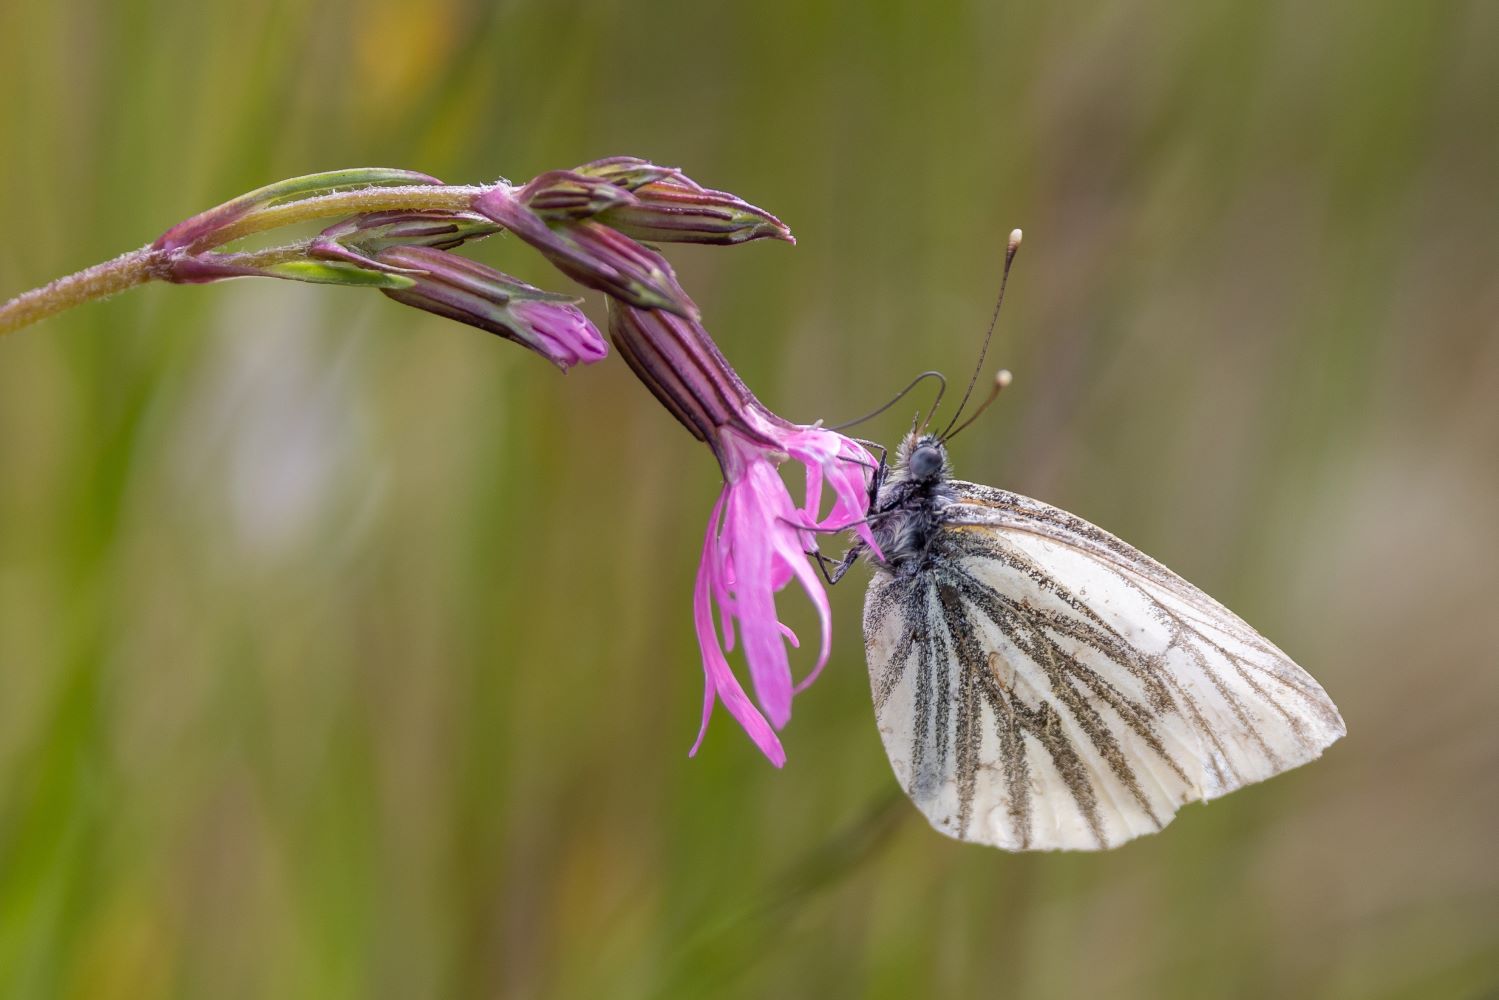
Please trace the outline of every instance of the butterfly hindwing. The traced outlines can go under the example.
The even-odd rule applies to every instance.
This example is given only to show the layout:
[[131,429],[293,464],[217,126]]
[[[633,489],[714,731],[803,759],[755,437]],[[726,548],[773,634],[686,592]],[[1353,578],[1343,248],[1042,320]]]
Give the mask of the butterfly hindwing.
[[1209,596],[1111,535],[1062,511],[1006,491],[950,480],[954,502],[944,507],[927,557],[917,572],[876,572],[866,599],[865,630],[872,689],[882,738],[899,782],[936,828],[953,836],[1013,850],[1109,848],[1164,826],[1185,802],[1210,799],[1313,759],[1345,732],[1341,718],[1319,685],[1273,645]]

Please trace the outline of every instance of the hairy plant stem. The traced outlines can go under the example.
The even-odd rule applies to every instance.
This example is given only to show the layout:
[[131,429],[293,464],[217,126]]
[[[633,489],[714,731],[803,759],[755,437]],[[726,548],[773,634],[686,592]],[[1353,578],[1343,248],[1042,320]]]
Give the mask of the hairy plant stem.
[[[218,230],[192,248],[195,254],[259,233],[298,223],[337,216],[388,211],[467,211],[476,195],[486,189],[478,186],[411,185],[407,186],[360,188],[259,208]],[[173,252],[143,247],[25,292],[0,305],[0,336],[87,302],[101,299],[150,281],[166,279],[170,275],[169,262]],[[245,254],[244,263],[268,263],[296,258],[298,245]]]
[[147,247],[143,247],[23,293],[0,305],[0,336],[75,306],[106,297],[157,278],[152,269],[161,255]]

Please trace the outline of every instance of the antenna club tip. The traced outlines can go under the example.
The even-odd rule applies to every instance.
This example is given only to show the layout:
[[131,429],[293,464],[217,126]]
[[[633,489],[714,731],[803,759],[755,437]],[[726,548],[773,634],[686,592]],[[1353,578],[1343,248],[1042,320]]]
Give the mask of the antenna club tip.
[[995,373],[994,383],[997,390],[1001,390],[1009,386],[1013,380],[1013,374],[1007,369],[1001,369]]
[[1020,228],[1015,228],[1010,234],[1008,243],[1011,249],[1018,248],[1022,241],[1023,233]]

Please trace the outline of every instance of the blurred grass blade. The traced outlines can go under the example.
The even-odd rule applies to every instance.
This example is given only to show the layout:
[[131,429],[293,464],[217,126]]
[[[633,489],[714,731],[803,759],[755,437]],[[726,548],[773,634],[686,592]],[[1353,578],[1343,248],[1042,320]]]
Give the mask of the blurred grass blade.
[[762,957],[790,922],[791,912],[849,877],[876,858],[909,811],[906,796],[896,791],[876,799],[859,818],[813,847],[770,881],[762,894],[737,910],[710,903],[707,912],[725,914],[716,920],[710,915],[691,922],[696,931],[686,930],[679,936],[686,940],[654,995],[662,998],[715,995]]

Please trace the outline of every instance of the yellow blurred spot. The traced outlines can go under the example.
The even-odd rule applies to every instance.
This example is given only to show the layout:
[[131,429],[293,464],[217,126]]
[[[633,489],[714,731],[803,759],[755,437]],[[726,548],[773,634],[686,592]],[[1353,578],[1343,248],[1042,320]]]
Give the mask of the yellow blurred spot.
[[107,1000],[165,995],[170,980],[171,950],[165,936],[160,912],[145,898],[133,892],[126,892],[105,908],[92,931],[84,939],[67,993],[73,997]]
[[446,75],[446,63],[452,56],[458,35],[459,19],[457,0],[430,0],[416,5],[403,0],[369,0],[360,7],[354,36],[356,84],[353,90],[359,111],[370,120],[386,120],[399,117]]

